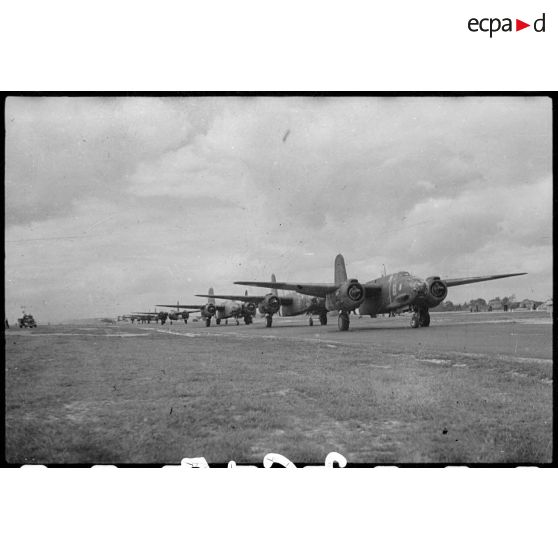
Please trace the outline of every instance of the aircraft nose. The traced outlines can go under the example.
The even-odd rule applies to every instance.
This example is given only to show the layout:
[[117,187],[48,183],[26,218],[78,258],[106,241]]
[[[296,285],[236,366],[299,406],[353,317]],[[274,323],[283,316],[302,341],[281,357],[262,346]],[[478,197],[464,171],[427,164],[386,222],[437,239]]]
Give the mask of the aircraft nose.
[[427,294],[427,287],[426,283],[422,282],[416,282],[414,289],[413,287],[414,292],[418,295],[423,295],[423,296]]

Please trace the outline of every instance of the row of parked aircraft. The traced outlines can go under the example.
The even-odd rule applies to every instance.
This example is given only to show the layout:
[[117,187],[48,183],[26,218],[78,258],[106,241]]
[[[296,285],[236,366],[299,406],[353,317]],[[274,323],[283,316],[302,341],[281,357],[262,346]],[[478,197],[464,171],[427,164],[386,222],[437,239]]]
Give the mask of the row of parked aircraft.
[[[439,305],[446,297],[450,287],[527,274],[518,273],[447,279],[431,276],[423,280],[404,271],[380,277],[362,284],[356,279],[348,279],[344,258],[340,253],[334,258],[334,283],[297,283],[277,282],[273,274],[270,282],[238,281],[234,284],[271,289],[269,293],[262,295],[216,295],[211,287],[207,295],[195,295],[208,298],[204,305],[160,304],[156,307],[173,309],[154,312],[135,313],[124,318],[149,322],[154,319],[163,323],[183,319],[186,324],[192,313],[199,313],[209,328],[213,317],[218,325],[222,320],[235,319],[237,324],[241,318],[247,324],[251,324],[258,310],[265,318],[267,327],[271,327],[274,315],[288,316],[309,315],[309,325],[313,325],[313,317],[318,316],[321,325],[327,325],[328,312],[336,312],[338,316],[338,326],[341,331],[349,330],[350,313],[358,310],[359,314],[374,317],[379,314],[411,312],[411,328],[428,327],[430,323],[429,309]],[[290,292],[286,296],[278,294],[278,289]],[[216,304],[216,300],[224,301]]]

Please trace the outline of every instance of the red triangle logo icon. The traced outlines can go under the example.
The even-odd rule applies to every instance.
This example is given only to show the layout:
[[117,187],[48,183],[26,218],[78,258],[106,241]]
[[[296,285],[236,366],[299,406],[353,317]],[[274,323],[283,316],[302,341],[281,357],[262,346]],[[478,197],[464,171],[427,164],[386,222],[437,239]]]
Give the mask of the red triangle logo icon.
[[519,31],[528,27],[530,27],[530,24],[523,22],[522,20],[516,19],[516,31]]

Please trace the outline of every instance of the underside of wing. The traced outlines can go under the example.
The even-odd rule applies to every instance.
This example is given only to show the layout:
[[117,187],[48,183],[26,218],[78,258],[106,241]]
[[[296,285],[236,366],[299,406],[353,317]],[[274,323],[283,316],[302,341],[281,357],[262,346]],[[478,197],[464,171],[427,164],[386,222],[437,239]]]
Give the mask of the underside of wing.
[[[261,302],[264,298],[264,296],[237,295],[212,295],[212,297],[218,299],[238,301],[245,302],[250,302],[257,303]],[[203,295],[195,295],[195,296],[202,297],[207,297],[207,294]]]
[[200,309],[202,305],[175,305],[177,304],[171,305],[164,305],[158,304],[155,306],[160,307],[164,307],[176,309],[178,308],[191,309]]
[[261,287],[275,289],[295,291],[304,294],[321,297],[325,297],[326,295],[335,291],[340,287],[336,284],[289,283],[283,282],[248,282],[240,281],[234,283],[241,285]]
[[143,315],[145,316],[150,315],[158,315],[158,312],[134,312],[131,314],[136,315]]
[[493,275],[474,277],[463,278],[447,279],[443,279],[444,283],[449,287],[487,281],[522,275],[526,275],[528,273],[514,273],[512,274],[507,274]]
[[372,298],[377,296],[381,294],[382,288],[380,285],[373,285],[365,284],[364,287],[365,298]]

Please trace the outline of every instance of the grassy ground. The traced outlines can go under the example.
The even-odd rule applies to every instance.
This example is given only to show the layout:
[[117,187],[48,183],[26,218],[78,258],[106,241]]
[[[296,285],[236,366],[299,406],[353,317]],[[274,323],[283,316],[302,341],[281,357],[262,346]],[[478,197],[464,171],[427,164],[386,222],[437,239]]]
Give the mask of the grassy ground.
[[367,346],[347,346],[287,339],[170,336],[156,333],[132,337],[104,336],[121,332],[140,332],[127,326],[77,330],[60,326],[39,328],[35,333],[81,333],[76,335],[9,334],[6,339],[6,458],[13,463],[175,463],[186,457],[205,457],[210,463],[261,462],[267,452],[281,453],[294,462],[321,463],[329,451],[338,451],[352,463],[439,462],[549,462],[552,456],[552,364],[511,362],[494,357],[458,357],[443,353],[399,354]]

